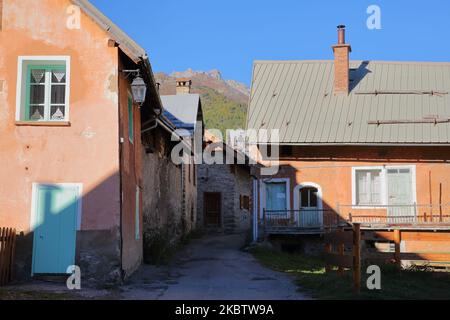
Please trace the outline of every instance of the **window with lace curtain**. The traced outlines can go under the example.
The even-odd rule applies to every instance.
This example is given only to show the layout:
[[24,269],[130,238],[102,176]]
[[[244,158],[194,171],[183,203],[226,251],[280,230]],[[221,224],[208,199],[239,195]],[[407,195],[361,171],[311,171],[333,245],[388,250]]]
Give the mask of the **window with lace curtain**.
[[18,102],[16,120],[20,121],[35,122],[49,122],[68,121],[68,100],[69,86],[68,67],[66,59],[60,59],[53,61],[48,58],[38,58],[28,57],[25,59],[19,59],[18,89],[17,102]]

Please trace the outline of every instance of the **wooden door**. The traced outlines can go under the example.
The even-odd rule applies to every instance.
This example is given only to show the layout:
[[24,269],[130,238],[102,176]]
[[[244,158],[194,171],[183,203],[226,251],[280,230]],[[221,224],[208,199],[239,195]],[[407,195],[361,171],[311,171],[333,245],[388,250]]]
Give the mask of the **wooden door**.
[[204,192],[204,216],[205,226],[214,226],[219,227],[221,224],[221,193],[211,192]]
[[300,189],[300,211],[299,226],[303,228],[315,228],[322,227],[322,223],[323,219],[322,214],[323,214],[319,207],[319,202],[318,189],[314,187],[304,187]]
[[79,190],[78,187],[43,185],[39,185],[36,190],[36,211],[37,223],[34,231],[33,254],[32,270],[33,274],[67,274],[67,268],[75,263],[75,253],[78,205]]

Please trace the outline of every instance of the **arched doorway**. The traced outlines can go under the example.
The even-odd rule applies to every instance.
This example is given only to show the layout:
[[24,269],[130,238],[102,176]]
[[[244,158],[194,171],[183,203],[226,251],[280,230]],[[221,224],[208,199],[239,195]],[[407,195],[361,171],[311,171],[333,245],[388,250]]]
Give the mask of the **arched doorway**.
[[322,192],[320,186],[314,183],[303,183],[295,187],[294,192],[294,206],[297,213],[297,222],[299,227],[304,228],[321,228],[323,225],[323,217],[322,196]]

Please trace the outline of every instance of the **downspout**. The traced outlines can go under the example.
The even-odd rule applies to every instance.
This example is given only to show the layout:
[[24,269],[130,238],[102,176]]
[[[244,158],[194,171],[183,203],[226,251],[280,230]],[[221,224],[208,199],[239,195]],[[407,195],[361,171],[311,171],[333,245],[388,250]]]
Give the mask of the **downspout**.
[[253,241],[255,244],[258,240],[258,216],[257,214],[258,210],[257,206],[258,202],[258,196],[257,187],[258,181],[254,176],[253,179]]

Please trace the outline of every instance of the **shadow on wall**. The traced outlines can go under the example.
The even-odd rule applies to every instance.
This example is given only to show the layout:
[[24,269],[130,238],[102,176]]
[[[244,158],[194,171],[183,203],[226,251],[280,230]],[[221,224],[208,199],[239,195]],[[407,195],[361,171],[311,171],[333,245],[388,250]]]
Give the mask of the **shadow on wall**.
[[80,197],[80,187],[76,184],[35,184],[33,195],[33,225],[30,232],[18,235],[16,244],[15,265],[15,280],[29,280],[32,274],[37,275],[59,275],[66,274],[68,266],[74,264],[80,267],[83,279],[97,283],[117,283],[122,277],[121,251],[119,174],[115,173],[101,182],[94,188]]

